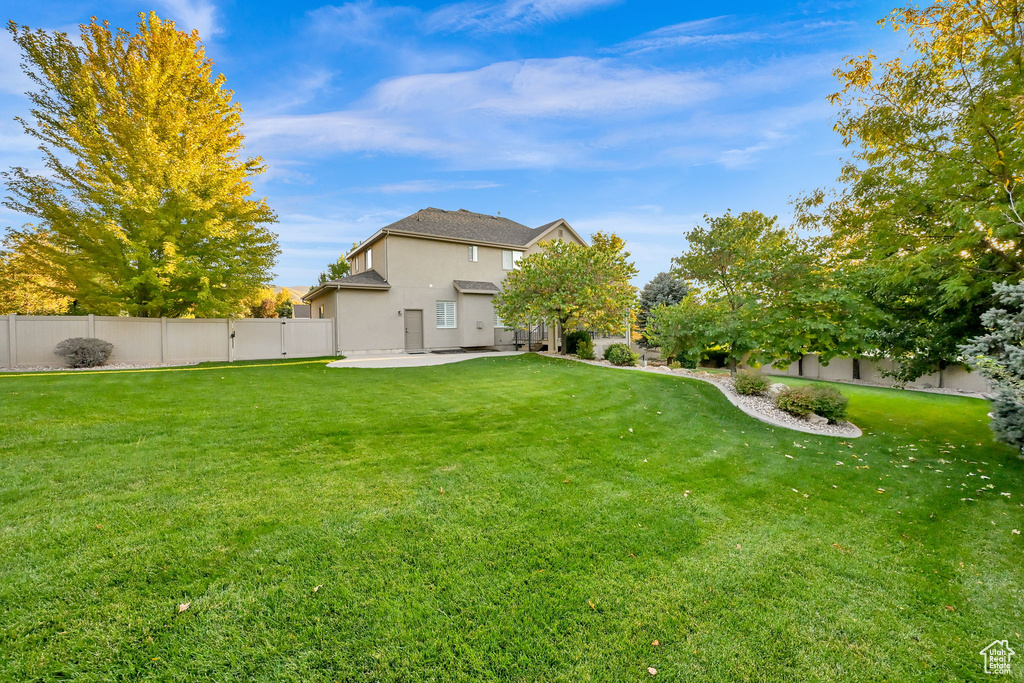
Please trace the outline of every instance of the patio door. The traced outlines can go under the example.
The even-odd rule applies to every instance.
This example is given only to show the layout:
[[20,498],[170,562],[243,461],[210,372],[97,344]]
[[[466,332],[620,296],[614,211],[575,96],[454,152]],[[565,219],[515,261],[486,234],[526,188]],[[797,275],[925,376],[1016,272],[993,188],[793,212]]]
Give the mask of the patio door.
[[405,335],[405,349],[408,351],[424,349],[423,340],[423,314],[422,310],[415,310],[405,309],[404,313]]

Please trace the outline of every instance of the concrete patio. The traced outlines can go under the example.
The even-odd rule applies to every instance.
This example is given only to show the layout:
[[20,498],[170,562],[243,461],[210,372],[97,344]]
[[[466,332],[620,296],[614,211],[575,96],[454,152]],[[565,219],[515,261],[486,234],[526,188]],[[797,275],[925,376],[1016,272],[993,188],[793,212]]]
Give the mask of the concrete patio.
[[417,354],[374,354],[363,356],[354,356],[329,363],[327,367],[343,368],[347,367],[356,368],[385,368],[418,367],[446,364],[470,360],[477,358],[486,358],[519,355],[525,352],[471,352],[469,353],[449,353],[437,354],[433,353]]

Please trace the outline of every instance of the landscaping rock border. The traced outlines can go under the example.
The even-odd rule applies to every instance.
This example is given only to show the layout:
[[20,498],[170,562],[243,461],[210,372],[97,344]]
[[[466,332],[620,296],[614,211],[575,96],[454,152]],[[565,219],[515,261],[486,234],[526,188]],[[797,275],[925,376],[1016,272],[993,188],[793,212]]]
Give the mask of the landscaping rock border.
[[801,418],[789,414],[776,408],[770,396],[745,396],[737,394],[732,387],[732,380],[729,376],[685,369],[672,370],[664,366],[616,366],[607,361],[601,360],[588,361],[573,357],[549,353],[541,355],[610,368],[674,375],[706,382],[718,388],[731,403],[749,416],[772,425],[806,433],[841,438],[856,438],[862,436],[862,430],[849,422],[835,424],[813,425]]

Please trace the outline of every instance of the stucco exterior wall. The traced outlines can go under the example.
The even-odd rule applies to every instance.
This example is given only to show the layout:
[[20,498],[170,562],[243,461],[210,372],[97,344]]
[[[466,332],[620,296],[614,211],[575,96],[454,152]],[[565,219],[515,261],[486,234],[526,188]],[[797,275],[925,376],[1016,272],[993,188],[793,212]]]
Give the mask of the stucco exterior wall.
[[[859,359],[859,380],[854,379],[853,358],[834,358],[826,365],[820,362],[815,354],[804,356],[803,363],[803,375],[800,374],[800,364],[796,362],[783,369],[767,365],[762,368],[766,374],[846,382],[874,384],[893,387],[895,383],[892,377],[885,376],[882,372],[894,370],[896,363],[888,359]],[[967,370],[959,366],[947,368],[941,373],[934,373],[920,377],[916,381],[905,384],[909,388],[933,388],[942,387],[967,392],[985,393],[992,391],[987,381],[978,373]]]
[[[384,235],[360,248],[353,256],[359,256],[359,272],[365,272],[365,250],[372,247],[374,270],[388,281],[390,290],[345,288],[326,290],[310,301],[313,318],[317,317],[320,305],[324,307],[324,317],[335,318],[337,353],[343,354],[405,351],[405,310],[423,310],[423,344],[426,349],[453,349],[461,347],[494,346],[511,349],[515,331],[494,326],[493,296],[486,294],[463,294],[455,289],[453,280],[489,282],[500,287],[509,271],[503,269],[503,247],[477,244],[477,261],[469,259],[469,243],[412,237],[393,233]],[[456,329],[438,328],[435,321],[438,301],[456,302]],[[560,239],[581,243],[569,229],[554,225],[540,240]],[[542,247],[536,244],[528,248],[508,249],[528,254],[541,251]]]

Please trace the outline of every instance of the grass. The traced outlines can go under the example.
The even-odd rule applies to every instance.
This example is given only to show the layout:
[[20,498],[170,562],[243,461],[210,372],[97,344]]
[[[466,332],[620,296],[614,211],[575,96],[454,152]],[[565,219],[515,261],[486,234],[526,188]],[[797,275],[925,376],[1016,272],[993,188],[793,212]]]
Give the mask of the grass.
[[0,681],[249,681],[647,680],[655,667],[658,680],[952,680],[984,678],[980,649],[1005,637],[1020,652],[1024,608],[1022,551],[1024,462],[991,440],[983,400],[842,385],[863,438],[847,442],[774,428],[744,416],[708,384],[668,376],[611,370],[530,355],[431,367],[389,370],[327,369],[321,363],[209,365],[183,371],[0,377]]

